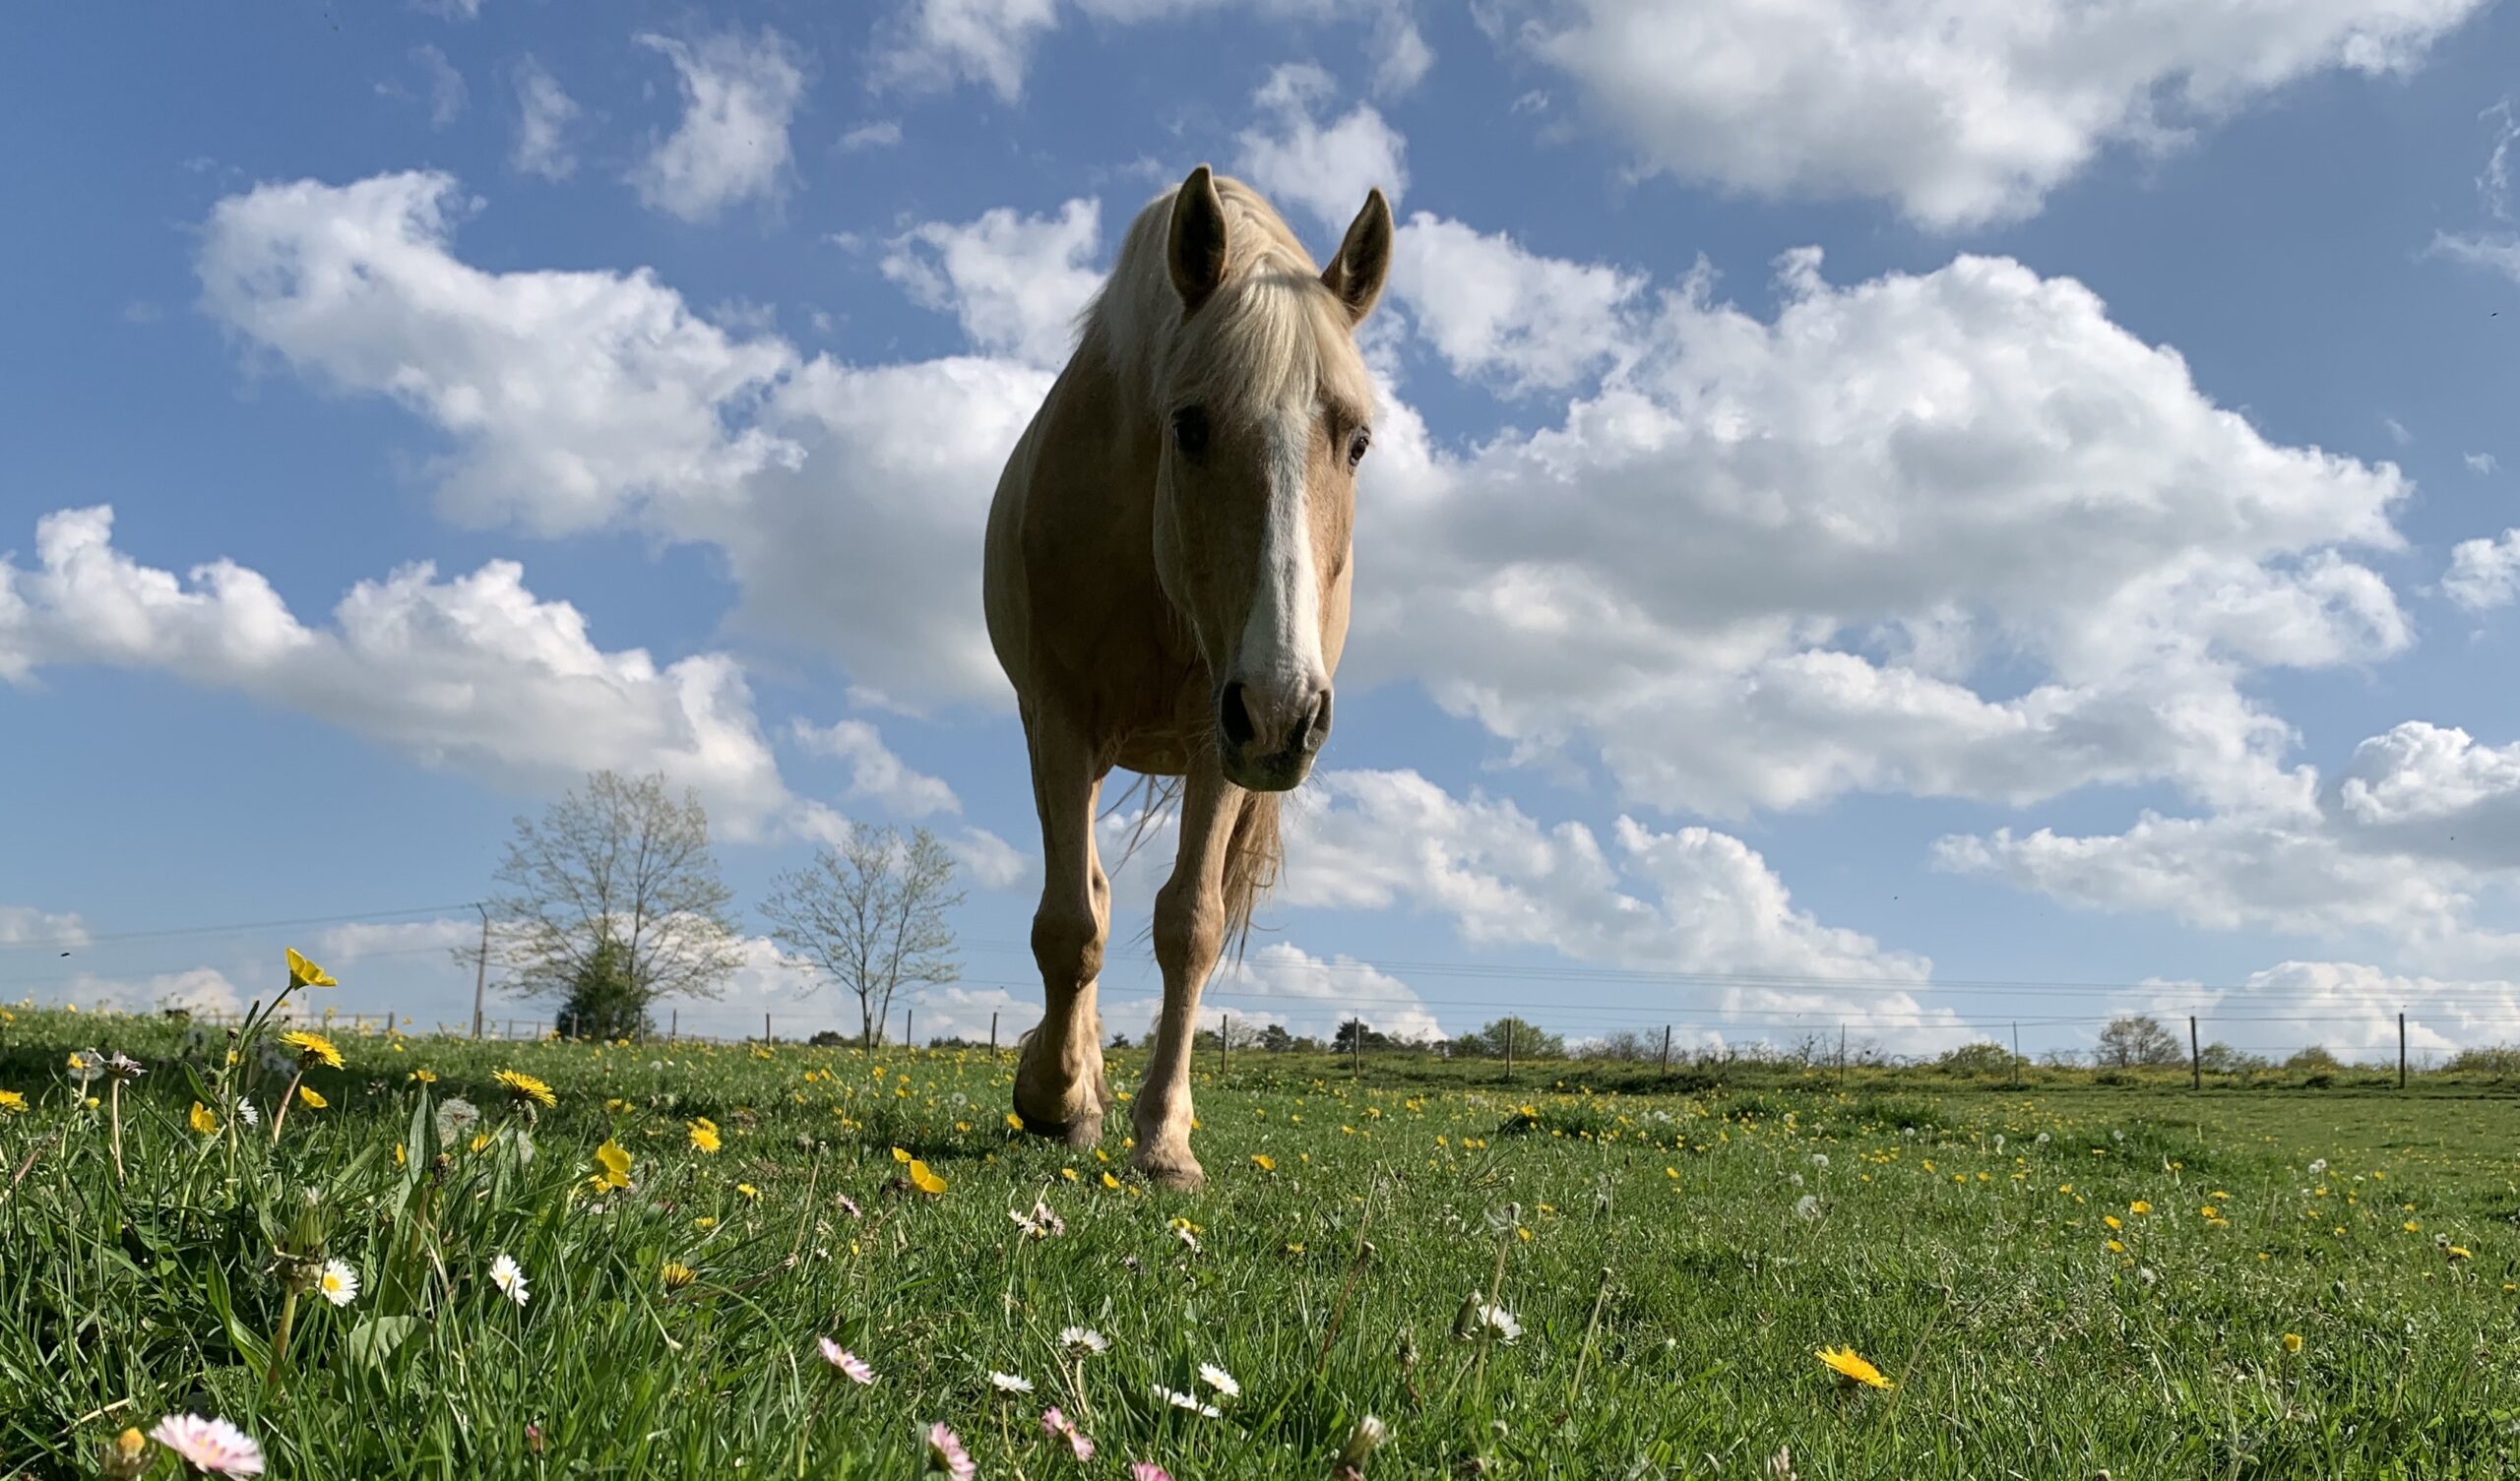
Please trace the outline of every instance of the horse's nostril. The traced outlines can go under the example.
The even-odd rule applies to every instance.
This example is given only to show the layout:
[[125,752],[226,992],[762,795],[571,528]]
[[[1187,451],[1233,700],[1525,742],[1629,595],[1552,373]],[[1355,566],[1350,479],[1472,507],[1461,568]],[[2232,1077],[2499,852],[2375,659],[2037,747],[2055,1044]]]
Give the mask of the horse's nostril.
[[1325,742],[1331,727],[1332,715],[1332,692],[1326,688],[1317,692],[1297,738],[1300,747],[1305,753],[1317,752]]
[[1249,746],[1257,733],[1245,702],[1245,687],[1238,680],[1227,684],[1222,692],[1219,703],[1221,735],[1230,749],[1239,751]]

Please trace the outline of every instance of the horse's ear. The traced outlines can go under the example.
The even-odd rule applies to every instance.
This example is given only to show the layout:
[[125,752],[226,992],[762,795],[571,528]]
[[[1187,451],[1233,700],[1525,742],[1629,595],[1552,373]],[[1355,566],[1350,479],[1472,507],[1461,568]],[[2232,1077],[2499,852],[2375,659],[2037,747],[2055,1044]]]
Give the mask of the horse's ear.
[[1228,229],[1224,207],[1209,166],[1203,163],[1191,172],[1175,195],[1166,253],[1170,278],[1187,312],[1195,312],[1222,283],[1228,258]]
[[1386,281],[1392,254],[1395,227],[1388,202],[1379,188],[1373,188],[1347,231],[1339,249],[1322,275],[1323,283],[1346,305],[1352,325],[1361,322],[1371,311]]

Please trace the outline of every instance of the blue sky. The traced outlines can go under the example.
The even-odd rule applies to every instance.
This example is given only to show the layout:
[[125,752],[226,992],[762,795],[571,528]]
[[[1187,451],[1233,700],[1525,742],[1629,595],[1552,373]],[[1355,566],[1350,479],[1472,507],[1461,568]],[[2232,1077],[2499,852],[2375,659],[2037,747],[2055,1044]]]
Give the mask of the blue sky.
[[[1363,337],[1387,404],[1365,474],[1341,717],[1251,956],[1208,1005],[1319,1032],[1350,1005],[1396,1031],[1459,1031],[1512,1009],[1579,1035],[1674,1023],[1683,1045],[1836,1034],[1924,1053],[2022,1019],[2025,1047],[2074,1049],[2113,1011],[2197,1012],[2229,1043],[2381,1052],[2407,1010],[2418,1052],[2520,1037],[2520,701],[2508,683],[2520,571],[2509,406],[2520,323],[2512,9],[2460,0],[2184,5],[1816,1],[1784,25],[1766,5],[1511,0],[1471,8],[1271,0],[900,0],[870,8],[478,2],[171,15],[145,39],[73,6],[13,10],[0,50],[9,327],[0,413],[0,724],[13,776],[0,868],[0,996],[146,1005],[253,995],[286,941],[330,956],[346,1009],[460,1018],[471,976],[450,960],[510,827],[595,766],[665,770],[707,797],[741,898],[854,823],[928,823],[966,858],[965,983],[929,995],[922,1031],[1029,1023],[1039,998],[1024,941],[1040,876],[1020,734],[979,634],[977,522],[1007,448],[1065,355],[1065,328],[1140,205],[1203,160],[1259,184],[1319,252],[1375,184],[1403,220],[1394,283]],[[724,1002],[685,1008],[687,1024],[803,1031],[843,1016],[760,942]],[[1154,880],[1143,859],[1126,873],[1105,1015],[1134,1032],[1152,1012],[1152,970],[1133,951]]]

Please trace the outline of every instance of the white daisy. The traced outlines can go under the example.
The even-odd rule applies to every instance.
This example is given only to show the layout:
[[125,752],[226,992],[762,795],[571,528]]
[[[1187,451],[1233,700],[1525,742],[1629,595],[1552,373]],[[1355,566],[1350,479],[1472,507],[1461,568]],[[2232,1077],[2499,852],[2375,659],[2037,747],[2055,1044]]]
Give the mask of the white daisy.
[[346,1307],[355,1299],[359,1290],[359,1281],[355,1270],[346,1262],[335,1258],[327,1262],[318,1274],[316,1288],[325,1299],[337,1307]]
[[240,1097],[236,1104],[235,1111],[237,1119],[249,1129],[259,1125],[259,1112],[250,1099]]
[[828,1337],[820,1337],[818,1342],[821,1353],[827,1363],[859,1385],[871,1385],[876,1380],[871,1366]]
[[1161,1384],[1152,1385],[1152,1391],[1156,1397],[1171,1406],[1212,1418],[1221,1417],[1221,1410],[1204,1402],[1194,1394],[1172,1389]]
[[1059,1343],[1072,1352],[1088,1355],[1099,1355],[1107,1351],[1111,1345],[1109,1338],[1094,1328],[1071,1325],[1059,1333]]
[[1241,1389],[1237,1381],[1227,1371],[1215,1364],[1203,1363],[1199,1370],[1200,1377],[1207,1385],[1228,1399],[1241,1396]]
[[1033,1391],[1035,1387],[1030,1380],[1018,1375],[992,1370],[988,1376],[991,1386],[1002,1393],[1028,1393]]
[[490,1278],[493,1284],[516,1304],[522,1306],[529,1300],[528,1278],[514,1258],[503,1253],[494,1260],[490,1271]]
[[1507,1343],[1514,1342],[1522,1333],[1522,1326],[1513,1314],[1492,1303],[1480,1302],[1475,1309],[1476,1317]]

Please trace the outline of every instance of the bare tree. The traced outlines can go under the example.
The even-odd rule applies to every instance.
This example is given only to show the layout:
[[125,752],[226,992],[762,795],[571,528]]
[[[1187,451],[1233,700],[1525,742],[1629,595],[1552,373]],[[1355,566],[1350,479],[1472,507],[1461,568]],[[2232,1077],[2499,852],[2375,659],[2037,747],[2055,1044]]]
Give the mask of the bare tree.
[[878,831],[855,830],[842,848],[822,847],[809,865],[780,874],[760,911],[773,924],[773,939],[853,993],[860,1003],[862,1042],[870,1052],[901,987],[948,983],[958,976],[953,934],[944,916],[965,897],[952,884],[954,863],[949,850],[922,827],[906,839],[890,828]]
[[709,843],[706,811],[692,791],[672,798],[662,773],[630,779],[604,770],[549,807],[539,821],[520,817],[488,907],[505,990],[529,996],[565,994],[594,975],[604,977],[634,998],[637,1013],[665,996],[715,997],[743,956],[728,909],[733,895],[722,882]]

